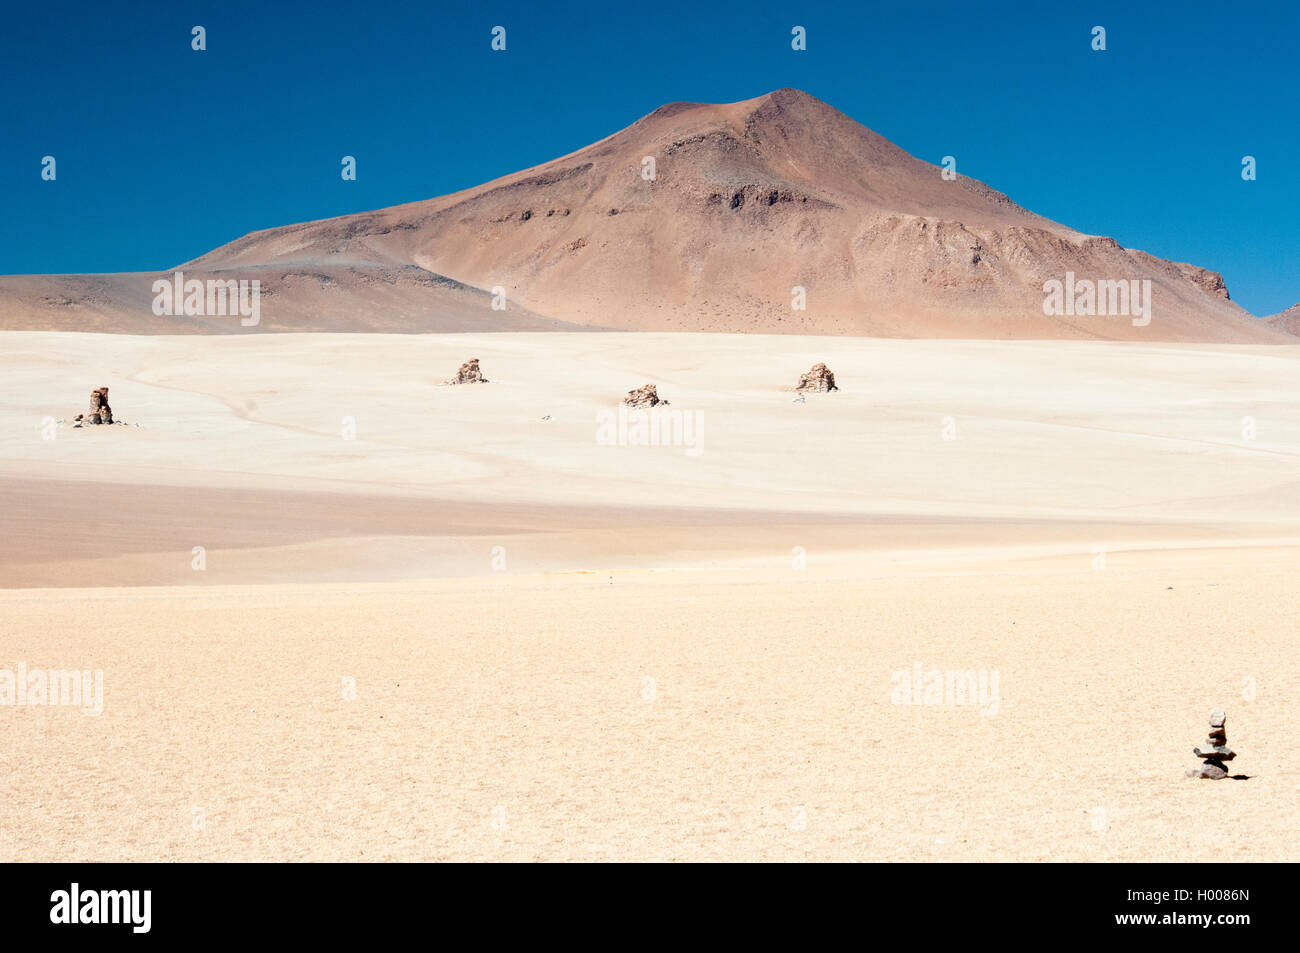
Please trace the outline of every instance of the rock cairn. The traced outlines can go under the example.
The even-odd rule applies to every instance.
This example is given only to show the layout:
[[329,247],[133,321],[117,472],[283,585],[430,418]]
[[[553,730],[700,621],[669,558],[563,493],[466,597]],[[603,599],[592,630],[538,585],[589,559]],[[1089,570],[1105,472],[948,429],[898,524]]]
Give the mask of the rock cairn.
[[825,392],[834,391],[838,389],[835,383],[834,375],[824,363],[817,363],[807,372],[801,375],[795,390],[802,392]]
[[648,384],[629,392],[623,399],[622,403],[636,409],[652,407],[659,405],[667,406],[669,401],[658,398],[656,385]]
[[78,416],[75,420],[77,426],[87,425],[112,424],[114,419],[108,401],[109,388],[101,387],[91,391],[88,414]]
[[1200,766],[1187,769],[1186,776],[1191,777],[1218,780],[1227,777],[1228,773],[1225,762],[1233,760],[1236,756],[1234,752],[1226,746],[1226,713],[1220,709],[1215,709],[1210,713],[1209,720],[1210,728],[1207,739],[1201,747],[1195,747],[1193,753],[1204,761]]
[[455,377],[444,382],[444,384],[451,385],[474,383],[488,383],[487,379],[483,376],[479,366],[479,359],[475,358],[467,361],[461,365]]

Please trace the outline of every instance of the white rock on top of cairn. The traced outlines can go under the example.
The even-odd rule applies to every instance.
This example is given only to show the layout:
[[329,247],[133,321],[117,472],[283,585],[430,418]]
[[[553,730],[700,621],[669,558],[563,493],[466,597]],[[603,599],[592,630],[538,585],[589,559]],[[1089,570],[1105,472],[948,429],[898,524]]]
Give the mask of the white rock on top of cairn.
[[1221,709],[1215,709],[1210,714],[1209,720],[1210,728],[1206,741],[1200,746],[1194,748],[1193,753],[1204,761],[1200,766],[1187,769],[1186,776],[1190,777],[1215,780],[1225,779],[1229,774],[1225,762],[1233,760],[1237,754],[1227,747],[1226,724],[1226,713]]

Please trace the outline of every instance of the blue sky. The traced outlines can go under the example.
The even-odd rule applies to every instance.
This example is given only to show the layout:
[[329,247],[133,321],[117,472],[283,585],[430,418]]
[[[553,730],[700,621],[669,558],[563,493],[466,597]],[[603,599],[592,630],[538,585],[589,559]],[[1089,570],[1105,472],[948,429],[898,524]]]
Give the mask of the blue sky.
[[[1032,210],[1083,231],[1114,236],[1122,244],[1223,272],[1234,299],[1253,314],[1270,314],[1300,301],[1300,185],[1290,163],[1300,155],[1299,5],[1292,3],[730,3],[564,4],[504,3],[251,4],[166,2],[10,4],[0,36],[0,217],[0,273],[154,270],[173,266],[252,230],[412,201],[458,190],[575,150],[674,100],[735,101],[787,86],[808,90],[928,162],[955,155],[959,172],[983,180]],[[358,158],[358,179],[347,183],[338,175],[343,154]],[[790,29],[807,27],[808,51],[790,50]],[[494,25],[507,27],[507,52],[489,50]],[[189,48],[194,24],[207,28],[207,52]],[[1107,28],[1107,51],[1089,48],[1094,25]],[[41,181],[41,158],[57,158],[57,180]],[[1240,178],[1245,154],[1258,160],[1257,181]]]

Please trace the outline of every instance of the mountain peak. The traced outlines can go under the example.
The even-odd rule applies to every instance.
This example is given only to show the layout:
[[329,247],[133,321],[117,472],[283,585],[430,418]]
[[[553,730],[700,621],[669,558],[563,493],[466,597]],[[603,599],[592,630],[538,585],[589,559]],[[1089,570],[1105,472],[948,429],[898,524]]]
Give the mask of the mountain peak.
[[793,87],[784,87],[767,93],[757,98],[757,101],[773,103],[788,108],[799,106],[813,106],[831,108],[828,104],[806,92]]
[[801,90],[787,87],[768,92],[760,96],[729,103],[712,103],[693,101],[677,101],[664,104],[640,119],[634,126],[641,126],[657,119],[667,119],[700,110],[702,119],[717,113],[737,113],[741,115],[750,115],[766,110],[770,116],[780,112],[793,112],[822,110],[838,114],[834,107]]
[[853,126],[860,131],[866,128],[827,103],[803,91],[792,88],[782,88],[745,102],[744,106],[751,107],[746,111],[756,122],[772,122],[796,120],[806,123],[842,123]]

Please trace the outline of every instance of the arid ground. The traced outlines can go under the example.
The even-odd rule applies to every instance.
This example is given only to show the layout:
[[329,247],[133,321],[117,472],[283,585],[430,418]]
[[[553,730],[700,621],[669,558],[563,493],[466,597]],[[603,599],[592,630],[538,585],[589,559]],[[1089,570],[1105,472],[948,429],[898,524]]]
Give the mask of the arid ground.
[[[0,331],[0,666],[103,671],[103,714],[63,707],[0,706],[0,860],[385,859],[1296,860],[1299,856],[1300,653],[1300,346],[833,338],[654,333],[167,336]],[[601,426],[624,392],[648,382],[689,422],[690,445],[618,446]],[[1239,780],[1193,781],[1182,777],[1213,707],[1224,707]],[[984,694],[933,699],[903,691],[915,671],[972,674]],[[122,427],[72,428],[91,388],[104,385]],[[817,360],[830,364],[841,390],[797,400],[792,385]],[[468,357],[478,357],[490,384],[439,387]]]

